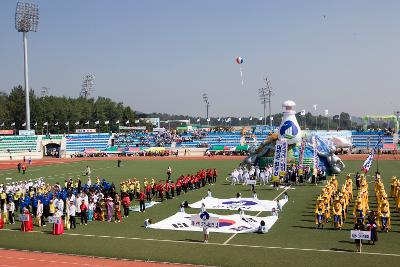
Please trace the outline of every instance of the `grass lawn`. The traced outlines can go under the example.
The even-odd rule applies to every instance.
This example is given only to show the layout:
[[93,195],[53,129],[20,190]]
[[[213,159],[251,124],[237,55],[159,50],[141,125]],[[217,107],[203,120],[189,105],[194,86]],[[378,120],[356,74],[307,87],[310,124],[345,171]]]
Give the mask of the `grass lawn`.
[[[120,224],[101,222],[92,222],[86,227],[78,225],[77,229],[68,231],[63,236],[54,236],[50,234],[50,225],[43,229],[35,228],[38,232],[26,233],[10,230],[19,228],[19,224],[6,226],[6,230],[0,231],[0,247],[111,257],[224,266],[311,266],[311,264],[372,266],[376,265],[397,266],[400,259],[400,216],[392,211],[392,232],[379,234],[379,240],[375,246],[363,245],[363,254],[353,253],[355,246],[350,238],[351,220],[349,219],[343,230],[333,230],[330,222],[323,231],[315,229],[314,214],[315,200],[323,185],[301,185],[287,191],[290,198],[277,222],[267,234],[237,234],[227,243],[232,234],[210,233],[210,243],[202,244],[202,232],[192,232],[144,229],[143,224],[144,219],[149,218],[158,221],[166,218],[178,211],[179,203],[186,200],[190,203],[197,201],[206,195],[207,187],[187,194],[147,209],[145,213],[132,214]],[[99,176],[117,184],[122,180],[135,177],[165,179],[167,166],[171,166],[173,170],[173,178],[179,174],[193,173],[202,168],[216,167],[219,172],[218,184],[210,187],[214,196],[219,198],[232,197],[240,191],[243,197],[251,197],[251,192],[248,186],[231,186],[224,179],[239,162],[234,160],[152,161],[124,161],[121,168],[116,168],[116,160],[111,161],[85,161],[34,167],[30,168],[25,176],[17,174],[15,170],[0,170],[0,183],[5,183],[7,177],[13,181],[44,176],[49,183],[61,182],[70,177],[76,177],[83,174],[86,165],[90,165],[94,176]],[[384,178],[386,191],[390,191],[390,178],[396,174],[400,166],[400,161],[379,161],[379,168]],[[256,186],[259,199],[273,199],[283,191],[275,191],[269,186]],[[354,173],[361,167],[362,161],[347,161],[346,172]],[[370,202],[375,203],[373,183],[370,183]],[[339,178],[341,185],[345,177],[344,173]],[[188,213],[194,213],[198,210],[187,210]],[[219,211],[215,213],[230,213]],[[259,216],[267,215],[262,212]],[[376,168],[373,164],[372,171]]]

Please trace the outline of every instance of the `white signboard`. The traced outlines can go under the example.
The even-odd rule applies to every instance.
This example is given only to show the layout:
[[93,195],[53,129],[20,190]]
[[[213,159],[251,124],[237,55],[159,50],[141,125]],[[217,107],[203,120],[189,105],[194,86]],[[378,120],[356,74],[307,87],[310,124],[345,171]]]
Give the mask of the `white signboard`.
[[256,185],[256,180],[252,180],[250,179],[246,181],[246,184],[249,185]]
[[62,220],[61,219],[60,217],[49,216],[48,218],[48,222],[51,223],[56,224],[60,224]]
[[204,221],[206,220],[201,219],[199,214],[195,215],[191,215],[191,225],[195,227],[203,227],[204,224],[208,224],[206,225],[210,228],[219,228],[219,217],[210,216],[208,220]]
[[369,231],[363,231],[355,230],[351,230],[351,239],[369,240],[371,240],[371,232]]
[[29,216],[26,214],[19,214],[19,221],[23,222],[28,221],[29,221]]

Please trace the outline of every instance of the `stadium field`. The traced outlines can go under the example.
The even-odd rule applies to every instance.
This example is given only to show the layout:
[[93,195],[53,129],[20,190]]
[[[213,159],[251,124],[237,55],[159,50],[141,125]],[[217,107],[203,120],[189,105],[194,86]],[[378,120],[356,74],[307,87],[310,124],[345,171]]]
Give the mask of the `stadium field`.
[[[142,222],[148,217],[157,222],[176,213],[180,202],[187,200],[190,204],[206,196],[208,187],[212,190],[213,196],[222,198],[235,196],[237,192],[241,192],[244,198],[252,195],[249,186],[231,186],[225,179],[231,171],[241,161],[229,159],[225,160],[157,160],[123,161],[122,166],[117,168],[116,160],[89,161],[85,160],[31,167],[25,176],[21,175],[14,169],[0,171],[0,183],[31,179],[43,176],[48,183],[62,182],[69,177],[75,178],[79,176],[85,181],[83,174],[87,164],[91,167],[93,175],[112,181],[117,185],[123,180],[135,177],[141,180],[145,177],[164,180],[167,167],[172,166],[174,179],[181,174],[193,173],[202,168],[217,168],[219,175],[217,184],[194,191],[150,208],[144,213],[132,214],[120,224],[103,222],[92,222],[85,226],[78,225],[76,230],[70,230],[59,236],[52,236],[50,224],[43,228],[35,227],[35,232],[25,233],[19,231],[19,224],[7,225],[0,233],[0,248],[51,252],[128,259],[221,266],[309,266],[313,265],[342,266],[374,266],[378,265],[396,266],[400,259],[400,215],[393,210],[393,200],[391,200],[392,230],[388,233],[379,233],[379,240],[375,246],[364,245],[362,254],[355,253],[355,244],[350,238],[350,231],[353,225],[350,217],[342,230],[333,230],[331,222],[322,230],[315,229],[314,218],[315,200],[323,185],[300,185],[287,189],[274,190],[271,186],[256,186],[259,199],[271,199],[281,198],[284,190],[289,194],[289,201],[285,206],[277,222],[267,234],[226,234],[210,232],[210,243],[204,245],[201,232],[191,232],[145,229]],[[379,161],[379,168],[384,179],[386,191],[390,191],[390,179],[400,167],[400,161]],[[360,167],[363,161],[346,161],[346,172],[339,176],[340,186],[347,173],[355,173]],[[369,175],[370,207],[376,208],[373,189],[373,179]],[[247,214],[263,216],[268,214],[251,212]],[[235,211],[217,211],[226,215]],[[186,209],[187,213],[196,213],[197,210]],[[375,161],[370,171],[377,169]],[[352,213],[352,205],[348,213]]]

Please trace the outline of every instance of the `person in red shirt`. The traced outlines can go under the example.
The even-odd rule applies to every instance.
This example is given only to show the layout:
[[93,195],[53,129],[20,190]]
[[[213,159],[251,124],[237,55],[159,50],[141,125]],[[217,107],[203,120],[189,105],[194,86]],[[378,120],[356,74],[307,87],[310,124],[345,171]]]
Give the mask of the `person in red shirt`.
[[145,212],[145,195],[143,191],[144,190],[141,190],[139,196],[140,208],[140,212]]
[[150,184],[147,184],[145,189],[146,191],[146,199],[147,201],[151,201],[151,196],[152,188]]
[[165,183],[166,198],[169,199],[170,199],[170,185],[168,181]]
[[122,204],[124,208],[124,215],[125,217],[129,217],[129,209],[131,201],[130,200],[129,194],[125,193],[123,193]]
[[25,164],[23,164],[21,168],[23,173],[24,175],[25,173],[27,168]]
[[171,195],[173,199],[174,197],[175,191],[174,193],[175,189],[175,183],[172,181],[170,185],[171,191]]
[[82,202],[80,206],[81,214],[81,224],[87,225],[87,212],[88,208],[85,203],[83,199]]
[[217,171],[215,167],[213,170],[213,182],[215,185],[217,178]]

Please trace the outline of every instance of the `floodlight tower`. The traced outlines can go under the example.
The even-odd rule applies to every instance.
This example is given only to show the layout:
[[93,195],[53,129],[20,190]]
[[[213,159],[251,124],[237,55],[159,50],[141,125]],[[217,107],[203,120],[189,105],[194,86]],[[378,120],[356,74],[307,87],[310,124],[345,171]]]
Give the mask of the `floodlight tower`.
[[28,68],[28,60],[27,37],[27,32],[36,32],[38,27],[39,15],[39,10],[37,4],[22,2],[18,2],[17,5],[15,15],[15,27],[17,31],[23,33],[24,60],[24,74],[26,109],[26,130],[30,130],[30,110],[29,91]]
[[88,74],[83,77],[82,88],[80,94],[80,96],[86,99],[90,94],[91,91],[93,91],[94,85],[94,80],[95,76],[92,74]]
[[203,96],[203,101],[205,102],[206,106],[206,118],[209,126],[209,110],[210,104],[208,96],[206,93],[203,93],[202,98]]
[[271,96],[273,95],[272,88],[270,82],[271,81],[267,78],[264,79],[266,86],[264,87],[259,89],[259,99],[261,100],[261,104],[263,104],[264,110],[264,125],[266,125],[266,106],[267,102],[269,106],[269,113],[270,127],[272,127],[272,122],[271,115],[272,117],[271,110]]

